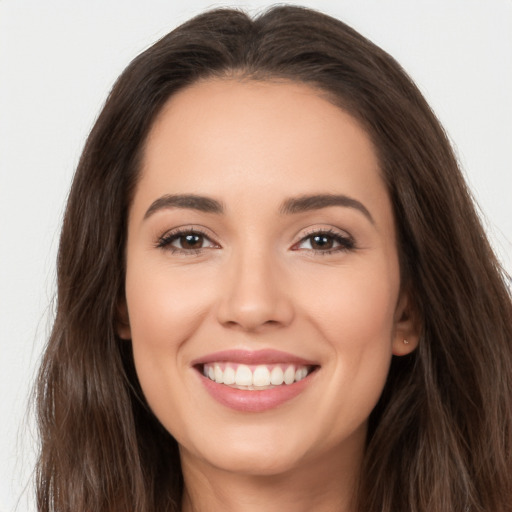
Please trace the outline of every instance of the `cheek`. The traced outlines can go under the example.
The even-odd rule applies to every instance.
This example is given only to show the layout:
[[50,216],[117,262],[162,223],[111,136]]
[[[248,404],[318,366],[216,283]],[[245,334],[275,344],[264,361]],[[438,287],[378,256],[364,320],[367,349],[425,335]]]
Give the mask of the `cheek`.
[[149,268],[145,262],[138,262],[134,260],[128,267],[126,279],[126,294],[135,366],[142,389],[150,406],[160,419],[166,423],[165,414],[169,404],[180,400],[180,395],[175,396],[175,391],[179,389],[188,368],[185,360],[183,347],[187,346],[187,341],[193,337],[203,320],[207,310],[204,304],[211,301],[209,290],[201,287],[187,275]]
[[134,262],[131,272],[129,267],[126,279],[126,294],[132,339],[141,341],[156,348],[161,344],[168,346],[190,337],[199,324],[205,313],[204,305],[210,301],[209,290],[205,287],[197,286],[201,281],[199,276],[190,275],[186,272],[182,273],[164,272],[154,269],[146,269]]
[[[330,294],[315,297],[314,308],[310,310],[309,317],[328,345],[331,355],[329,359],[329,375],[331,379],[321,400],[318,404],[318,409],[332,416],[333,425],[350,424],[353,429],[366,420],[379,398],[386,381],[392,354],[392,341],[394,333],[394,316],[398,292],[398,280],[393,278],[393,274],[384,273],[381,266],[372,271],[369,267],[361,271],[353,268],[329,283]],[[339,404],[339,409],[333,409],[332,403]]]
[[323,331],[325,336],[334,346],[363,351],[369,346],[388,344],[390,349],[393,332],[395,308],[398,297],[398,279],[393,276],[398,275],[397,271],[390,272],[385,265],[346,269],[328,276],[325,280],[325,293],[318,293],[310,299],[311,313],[319,329]]

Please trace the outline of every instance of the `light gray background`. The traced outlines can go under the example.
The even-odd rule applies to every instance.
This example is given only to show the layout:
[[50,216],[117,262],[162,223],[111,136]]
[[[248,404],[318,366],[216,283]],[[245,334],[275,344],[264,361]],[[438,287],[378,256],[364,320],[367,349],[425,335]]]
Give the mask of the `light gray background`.
[[[34,459],[35,442],[32,424],[26,413],[28,394],[52,316],[51,305],[55,287],[55,261],[59,228],[68,187],[84,141],[115,78],[134,56],[175,26],[208,7],[224,5],[242,6],[255,13],[273,2],[244,1],[221,3],[178,0],[75,0],[0,0],[0,512],[34,510],[30,487],[26,489]],[[443,123],[454,144],[470,184],[481,207],[492,242],[509,273],[512,266],[512,0],[329,0],[301,2],[343,19],[392,54],[414,78]]]

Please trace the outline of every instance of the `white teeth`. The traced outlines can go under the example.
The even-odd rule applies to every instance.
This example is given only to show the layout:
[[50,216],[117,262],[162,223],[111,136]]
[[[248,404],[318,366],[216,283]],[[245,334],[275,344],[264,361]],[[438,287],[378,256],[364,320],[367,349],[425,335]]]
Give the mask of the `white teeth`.
[[289,385],[293,383],[295,378],[295,367],[293,366],[288,366],[284,373],[284,380],[285,384]]
[[227,366],[224,371],[224,376],[223,383],[227,385],[230,385],[235,383],[235,371],[232,367],[228,366]]
[[260,365],[253,367],[241,364],[229,363],[208,363],[203,366],[203,374],[209,379],[218,383],[241,388],[242,389],[267,389],[274,386],[279,386],[283,384],[290,385],[303,379],[310,373],[307,366],[286,365]]
[[222,383],[224,382],[224,378],[222,370],[219,365],[215,365],[214,368],[214,373],[215,381],[218,383]]
[[272,385],[279,385],[283,384],[284,380],[284,376],[282,368],[278,366],[277,366],[272,369],[270,376],[270,381]]
[[270,373],[269,369],[265,366],[259,366],[254,369],[253,375],[253,385],[261,387],[264,386],[269,386],[271,382],[270,377]]
[[253,383],[253,375],[249,367],[245,365],[239,365],[236,371],[235,378],[235,383],[240,386],[251,386]]

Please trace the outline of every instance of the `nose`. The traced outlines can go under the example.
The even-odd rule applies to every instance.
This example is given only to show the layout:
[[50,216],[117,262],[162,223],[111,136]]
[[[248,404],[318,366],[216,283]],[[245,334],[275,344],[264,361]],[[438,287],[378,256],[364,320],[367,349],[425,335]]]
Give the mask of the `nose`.
[[239,329],[249,332],[253,332],[287,326],[292,322],[294,315],[294,310],[284,274],[270,254],[260,251],[256,253],[246,254],[231,258],[222,279],[221,299],[218,306],[217,315],[218,321],[226,327]]

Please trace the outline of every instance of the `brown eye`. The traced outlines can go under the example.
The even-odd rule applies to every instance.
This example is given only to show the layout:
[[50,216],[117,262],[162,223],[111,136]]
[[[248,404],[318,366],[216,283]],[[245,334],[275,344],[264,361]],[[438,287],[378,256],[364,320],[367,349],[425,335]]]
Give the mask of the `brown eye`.
[[196,253],[204,249],[218,247],[210,238],[203,233],[189,230],[185,231],[180,231],[168,234],[160,238],[156,246],[160,248],[171,250],[172,252],[191,253]]
[[327,254],[335,252],[354,249],[355,245],[353,239],[348,235],[342,235],[337,232],[323,232],[319,232],[313,233],[303,238],[299,243],[294,246],[294,250],[304,250],[311,251],[315,253],[322,253]]
[[315,235],[310,237],[310,244],[312,249],[317,250],[325,250],[332,249],[334,245],[334,241],[332,236],[322,234],[320,235]]
[[199,249],[203,247],[204,241],[204,236],[200,234],[193,234],[189,234],[183,235],[177,238],[173,243],[173,245],[183,249]]

